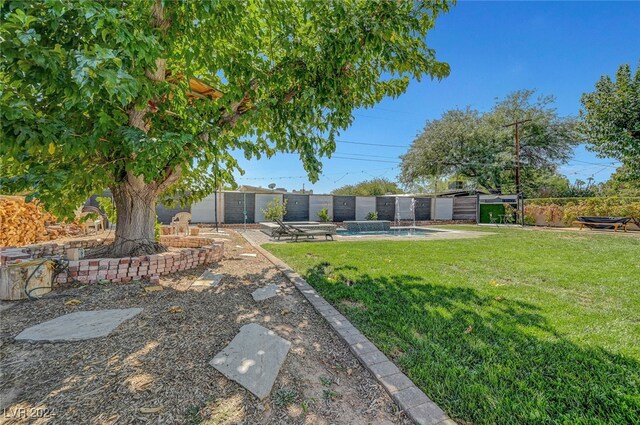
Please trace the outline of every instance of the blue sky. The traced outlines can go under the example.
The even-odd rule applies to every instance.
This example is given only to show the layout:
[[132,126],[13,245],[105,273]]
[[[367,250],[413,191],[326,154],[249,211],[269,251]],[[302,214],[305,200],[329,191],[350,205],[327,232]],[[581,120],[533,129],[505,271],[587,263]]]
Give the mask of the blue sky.
[[[381,147],[339,142],[332,159],[323,159],[323,176],[314,185],[309,182],[296,154],[279,154],[269,159],[247,161],[239,154],[239,162],[246,172],[244,176],[237,175],[237,183],[266,187],[271,182],[288,189],[313,189],[314,193],[328,193],[334,188],[374,177],[395,178],[398,174],[398,158],[424,126],[426,120],[438,118],[445,110],[469,105],[480,110],[489,110],[496,100],[517,89],[536,89],[539,93],[555,95],[557,111],[563,116],[578,116],[581,93],[593,90],[595,82],[604,74],[613,75],[620,64],[629,63],[634,70],[640,58],[640,2],[482,2],[460,1],[448,14],[441,16],[427,39],[429,46],[436,50],[438,58],[451,66],[451,76],[441,81],[424,80],[411,83],[405,94],[395,99],[386,99],[374,108],[354,111],[355,121],[338,139],[345,141],[392,145],[398,147]],[[592,176],[598,181],[606,180],[614,169],[612,159],[600,159],[580,145],[576,150],[573,160],[560,170],[572,181]],[[350,155],[357,154],[359,159],[347,159]]]

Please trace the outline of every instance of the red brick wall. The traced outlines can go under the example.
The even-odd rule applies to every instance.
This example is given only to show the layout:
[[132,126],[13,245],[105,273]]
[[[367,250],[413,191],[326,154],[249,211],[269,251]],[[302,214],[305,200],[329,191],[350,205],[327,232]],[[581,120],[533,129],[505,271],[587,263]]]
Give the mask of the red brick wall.
[[198,248],[187,248],[176,251],[137,257],[129,257],[117,259],[85,259],[69,262],[69,273],[60,273],[56,279],[56,283],[64,283],[76,280],[82,283],[95,283],[100,281],[119,282],[127,282],[144,278],[157,282],[159,276],[193,268],[198,266],[221,261],[223,256],[223,242],[217,242]]
[[[135,257],[82,259],[78,261],[68,261],[68,274],[63,272],[56,277],[56,283],[72,282],[76,280],[82,283],[95,283],[100,281],[121,282],[126,282],[143,278],[149,278],[152,282],[158,280],[159,276],[193,268],[198,266],[221,261],[223,257],[224,244],[205,237],[181,236],[161,236],[161,244],[171,247],[183,249],[152,255]],[[92,248],[110,241],[100,241],[96,239],[70,241],[62,244],[51,243],[26,246],[21,248],[3,249],[0,255],[0,259],[3,265],[18,261],[49,256],[58,256],[65,257],[69,248]]]

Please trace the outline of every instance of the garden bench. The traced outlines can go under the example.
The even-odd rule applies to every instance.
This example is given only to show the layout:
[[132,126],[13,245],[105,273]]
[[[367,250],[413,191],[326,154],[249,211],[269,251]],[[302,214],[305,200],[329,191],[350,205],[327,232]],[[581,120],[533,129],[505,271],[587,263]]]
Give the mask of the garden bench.
[[622,228],[625,233],[627,231],[626,226],[631,221],[631,217],[608,217],[586,216],[581,216],[576,218],[578,219],[573,223],[581,225],[579,226],[581,231],[585,226],[592,229],[604,229],[613,228],[616,233],[618,228]]

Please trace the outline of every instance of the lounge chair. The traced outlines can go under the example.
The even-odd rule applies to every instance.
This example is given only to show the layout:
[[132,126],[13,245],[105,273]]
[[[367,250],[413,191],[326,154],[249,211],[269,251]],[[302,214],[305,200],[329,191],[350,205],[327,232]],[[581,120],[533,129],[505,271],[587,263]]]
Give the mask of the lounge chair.
[[329,239],[333,240],[333,232],[329,230],[323,229],[311,230],[303,229],[290,225],[285,224],[285,223],[278,219],[273,220],[280,226],[274,233],[274,235],[279,241],[282,236],[289,236],[293,240],[297,242],[299,237],[304,237],[313,239],[317,236],[325,236],[325,240]]
[[586,216],[579,216],[574,223],[580,225],[580,229],[587,227],[593,229],[609,229],[613,228],[616,233],[618,228],[622,228],[625,233],[627,231],[625,226],[633,219],[630,217],[608,217]]

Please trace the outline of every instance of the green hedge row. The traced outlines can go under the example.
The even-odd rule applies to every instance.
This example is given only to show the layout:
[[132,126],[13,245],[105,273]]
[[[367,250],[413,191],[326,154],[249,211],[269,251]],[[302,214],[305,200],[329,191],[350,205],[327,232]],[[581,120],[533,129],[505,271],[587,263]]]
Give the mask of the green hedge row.
[[549,205],[555,205],[562,206],[570,203],[579,205],[587,203],[591,205],[598,205],[603,204],[614,205],[623,205],[638,202],[640,202],[640,197],[568,197],[564,198],[535,198],[525,199],[525,205],[538,205],[542,206]]

